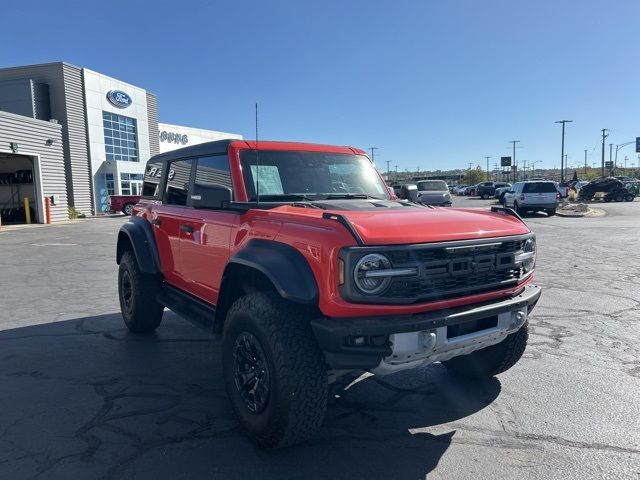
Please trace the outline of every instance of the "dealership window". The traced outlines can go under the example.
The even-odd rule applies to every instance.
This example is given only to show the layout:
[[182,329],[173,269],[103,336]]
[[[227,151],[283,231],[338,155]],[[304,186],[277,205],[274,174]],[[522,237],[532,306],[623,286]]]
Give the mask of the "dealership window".
[[112,173],[106,173],[105,176],[105,183],[108,196],[109,195],[115,195],[115,184],[114,177]]
[[103,111],[103,118],[104,136],[106,155],[107,161],[129,161],[138,162],[137,131],[135,119]]
[[143,176],[142,174],[121,173],[120,175],[122,195],[141,195],[142,190]]

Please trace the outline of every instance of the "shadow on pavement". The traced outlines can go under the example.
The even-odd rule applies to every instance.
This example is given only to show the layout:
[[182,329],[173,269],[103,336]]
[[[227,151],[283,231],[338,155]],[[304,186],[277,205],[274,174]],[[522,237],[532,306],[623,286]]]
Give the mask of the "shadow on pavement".
[[435,365],[385,377],[369,377],[346,388],[333,386],[326,422],[316,438],[308,443],[273,453],[257,448],[245,438],[233,416],[225,394],[220,372],[218,343],[167,311],[162,326],[152,336],[138,337],[125,331],[118,313],[0,332],[0,478],[152,478],[157,479],[204,478],[320,478],[419,479],[435,468],[456,433],[446,426],[424,430],[474,414],[491,403],[501,391],[497,378],[481,383],[466,383],[447,373],[443,366]]

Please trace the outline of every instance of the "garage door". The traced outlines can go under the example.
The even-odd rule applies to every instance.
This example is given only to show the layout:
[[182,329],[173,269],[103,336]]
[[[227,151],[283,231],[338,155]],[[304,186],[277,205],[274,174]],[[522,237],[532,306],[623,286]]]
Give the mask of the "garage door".
[[25,223],[27,217],[24,204],[24,199],[28,198],[30,218],[32,222],[36,222],[38,218],[37,205],[35,192],[33,160],[30,156],[6,154],[0,154],[0,217],[3,224]]

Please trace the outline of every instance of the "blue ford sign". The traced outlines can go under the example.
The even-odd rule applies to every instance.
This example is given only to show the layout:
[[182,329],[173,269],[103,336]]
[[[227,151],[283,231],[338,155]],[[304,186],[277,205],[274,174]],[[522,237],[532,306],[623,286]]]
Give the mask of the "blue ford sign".
[[113,105],[118,108],[126,108],[130,106],[132,102],[131,97],[123,91],[116,90],[112,90],[107,93],[107,98],[109,102]]

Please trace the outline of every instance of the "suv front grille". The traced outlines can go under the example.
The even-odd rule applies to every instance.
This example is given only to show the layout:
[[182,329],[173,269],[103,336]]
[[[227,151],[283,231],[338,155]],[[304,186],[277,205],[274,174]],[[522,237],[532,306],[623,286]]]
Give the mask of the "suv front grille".
[[516,237],[432,244],[376,248],[364,247],[355,249],[346,256],[348,264],[353,266],[362,255],[373,252],[384,254],[390,261],[394,269],[417,268],[417,275],[393,278],[386,289],[376,296],[363,295],[353,284],[347,284],[340,289],[344,297],[355,302],[398,304],[403,304],[446,299],[507,288],[514,285],[524,277],[524,271],[516,259],[516,255],[522,252],[524,241],[532,235]]

